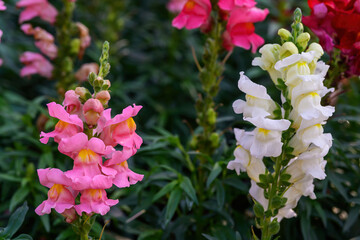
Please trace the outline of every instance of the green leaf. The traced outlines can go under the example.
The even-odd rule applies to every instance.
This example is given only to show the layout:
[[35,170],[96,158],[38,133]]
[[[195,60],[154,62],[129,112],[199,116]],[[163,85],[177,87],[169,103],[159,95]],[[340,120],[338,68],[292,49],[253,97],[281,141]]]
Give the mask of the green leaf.
[[45,215],[40,216],[41,221],[46,231],[46,232],[50,232],[50,219],[48,214],[43,214]]
[[210,185],[220,173],[221,173],[222,169],[219,164],[218,162],[216,163],[215,163],[212,170],[211,171],[206,183],[206,184],[207,189]]
[[33,240],[33,239],[30,235],[24,234],[22,234],[17,237],[12,240]]
[[360,210],[360,206],[354,206],[349,212],[348,217],[343,227],[343,232],[347,232],[354,224],[358,218],[359,216]]
[[159,192],[155,194],[152,200],[152,202],[154,202],[169,192],[178,184],[178,180],[175,180],[171,182],[164,186]]
[[12,176],[13,175],[0,173],[0,179],[2,179],[8,181],[17,182],[21,182],[21,178]]
[[176,188],[175,190],[171,192],[166,208],[165,217],[165,225],[166,223],[166,226],[173,216],[176,210],[181,199],[182,194],[182,190],[180,188]]
[[29,189],[25,186],[23,187],[22,187],[15,192],[10,201],[10,206],[9,208],[11,212],[12,212],[15,207],[24,200],[29,193]]
[[215,237],[211,236],[207,234],[204,234],[203,232],[202,236],[203,236],[208,240],[219,240]]
[[187,195],[198,205],[198,200],[196,194],[196,192],[193,186],[191,181],[188,177],[184,177],[180,184],[180,188],[184,190]]
[[161,239],[163,232],[162,230],[158,229],[150,229],[152,230],[148,230],[141,233],[137,239],[140,240],[148,240],[157,239]]
[[327,219],[326,214],[323,208],[322,207],[318,202],[314,201],[314,206],[320,217],[325,227],[327,227]]
[[22,206],[17,209],[10,217],[7,227],[6,226],[0,234],[0,237],[9,238],[10,238],[16,233],[23,223],[25,218],[26,212],[27,214],[28,208],[26,201]]
[[215,190],[216,188],[216,195],[217,203],[220,209],[222,209],[225,201],[225,191],[223,186],[221,182],[220,181],[216,181]]

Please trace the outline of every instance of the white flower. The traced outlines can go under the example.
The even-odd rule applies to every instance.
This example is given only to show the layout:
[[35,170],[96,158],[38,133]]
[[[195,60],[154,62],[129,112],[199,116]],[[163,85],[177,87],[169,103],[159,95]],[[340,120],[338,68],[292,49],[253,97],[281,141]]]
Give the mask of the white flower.
[[315,92],[309,92],[311,93],[304,94],[298,97],[294,103],[293,104],[293,111],[302,118],[306,120],[319,119],[317,118],[324,119],[324,120],[328,118],[332,115],[335,110],[335,108],[331,106],[321,106],[321,98],[319,94]]
[[254,66],[258,66],[262,68],[264,70],[268,71],[269,74],[274,83],[277,84],[277,79],[281,77],[281,73],[277,71],[274,67],[275,63],[280,59],[279,57],[280,45],[276,44],[266,44],[258,50],[262,54],[261,57],[257,57],[253,59],[252,64]]
[[257,84],[251,81],[244,73],[245,72],[240,72],[240,78],[238,82],[238,86],[240,90],[246,94],[245,99],[246,97],[246,102],[240,99],[235,101],[233,105],[234,112],[238,114],[243,113],[243,117],[251,117],[260,116],[262,117],[271,116],[276,107],[275,103],[267,93],[266,87]]
[[285,119],[277,120],[270,119],[259,117],[252,118],[245,118],[245,120],[250,122],[257,127],[250,133],[254,136],[254,138],[251,144],[250,151],[251,155],[255,156],[260,158],[264,156],[271,157],[276,157],[280,155],[282,151],[282,147],[283,143],[281,141],[282,131],[287,130],[290,126],[291,122]]
[[308,151],[302,153],[297,157],[295,159],[291,160],[286,170],[287,173],[291,175],[290,182],[294,183],[300,180],[306,176],[304,175],[308,175],[321,180],[326,178],[325,170],[326,162],[323,157],[326,155],[321,148],[315,147],[310,147]]
[[290,87],[294,87],[298,85],[302,80],[303,79],[299,76],[302,75],[310,75],[311,73],[310,69],[308,65],[309,63],[313,61],[315,53],[316,52],[313,51],[309,52],[304,52],[300,54],[294,54],[279,61],[275,64],[275,69],[282,73],[282,77],[285,82],[286,85]]
[[328,151],[332,144],[332,138],[331,134],[323,134],[323,128],[321,124],[318,124],[311,126],[304,129],[299,128],[295,135],[292,138],[289,142],[289,146],[294,148],[293,153],[295,155],[297,155],[307,150],[310,144],[313,144],[317,146],[322,149],[323,152],[328,152]]
[[265,210],[269,209],[268,208],[268,201],[264,196],[264,189],[260,188],[253,179],[252,181],[251,179],[251,186],[249,190],[250,195],[259,203],[262,205]]

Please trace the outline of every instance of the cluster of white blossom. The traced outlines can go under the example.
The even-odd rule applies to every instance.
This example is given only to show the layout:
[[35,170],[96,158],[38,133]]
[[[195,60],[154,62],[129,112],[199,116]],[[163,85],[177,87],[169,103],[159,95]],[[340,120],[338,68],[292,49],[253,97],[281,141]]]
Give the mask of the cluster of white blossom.
[[[323,133],[323,126],[325,122],[334,112],[334,107],[321,105],[321,98],[331,91],[324,86],[323,82],[329,66],[318,59],[324,54],[320,45],[316,43],[310,44],[306,51],[299,53],[295,44],[291,42],[286,42],[281,46],[277,44],[266,44],[259,50],[262,55],[253,60],[253,65],[258,66],[267,71],[273,81],[278,87],[282,84],[287,94],[281,94],[282,107],[273,101],[267,93],[266,88],[253,82],[241,71],[238,85],[240,90],[246,94],[246,101],[238,100],[233,103],[234,113],[243,114],[243,119],[255,125],[255,129],[251,133],[235,128],[235,134],[238,145],[234,153],[236,159],[229,162],[228,168],[237,172],[246,171],[251,180],[250,195],[266,209],[268,208],[268,200],[264,195],[264,189],[257,185],[260,181],[259,175],[268,172],[262,158],[284,156],[283,151],[282,133],[290,128],[292,130],[286,146],[292,150],[291,157],[286,165],[282,166],[281,171],[291,175],[290,184],[283,195],[287,200],[286,205],[279,210],[277,216],[279,222],[283,217],[288,218],[296,216],[293,210],[301,196],[308,196],[313,199],[315,198],[313,182],[314,178],[324,179],[326,175],[324,171],[326,163],[324,158],[332,144],[331,134]],[[288,113],[286,114],[285,104],[288,104]]]

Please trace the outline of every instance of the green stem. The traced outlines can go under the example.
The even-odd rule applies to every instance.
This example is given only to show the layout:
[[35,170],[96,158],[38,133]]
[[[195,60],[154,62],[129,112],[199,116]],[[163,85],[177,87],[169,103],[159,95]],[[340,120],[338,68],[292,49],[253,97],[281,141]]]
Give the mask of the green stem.
[[67,0],[63,0],[63,9],[59,14],[56,21],[56,29],[58,45],[58,55],[55,61],[53,75],[58,81],[56,86],[58,91],[59,95],[63,97],[65,93],[76,81],[74,77],[73,71],[74,59],[78,53],[78,49],[75,51],[73,50],[77,48],[73,46],[75,43],[80,44],[79,40],[77,38],[77,42],[72,40],[72,36],[76,34],[77,30],[75,26],[73,25],[72,20],[73,12],[76,5],[72,2]]

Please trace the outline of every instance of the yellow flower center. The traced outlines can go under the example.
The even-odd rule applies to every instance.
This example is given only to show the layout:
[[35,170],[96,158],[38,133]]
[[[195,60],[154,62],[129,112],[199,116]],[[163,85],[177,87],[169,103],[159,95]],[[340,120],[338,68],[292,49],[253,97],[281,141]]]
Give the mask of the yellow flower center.
[[263,133],[265,136],[269,134],[268,133],[271,131],[263,128],[260,128],[258,129],[259,133]]
[[91,194],[92,199],[96,201],[100,201],[102,198],[102,193],[101,189],[90,189],[89,192],[90,196]]
[[48,193],[48,196],[51,200],[56,201],[58,198],[61,192],[64,190],[64,186],[60,184],[54,184],[50,189]]
[[189,11],[193,10],[196,4],[194,0],[188,0],[184,7],[186,11],[187,10]]
[[136,125],[133,119],[134,118],[130,118],[126,120],[126,122],[130,130],[130,132],[134,132],[136,129]]
[[89,149],[83,149],[79,152],[78,157],[78,159],[83,163],[91,163],[95,160],[94,159],[96,160],[97,154],[91,150]]
[[69,124],[69,123],[59,120],[59,121],[55,126],[55,130],[60,131],[60,132],[64,130]]

